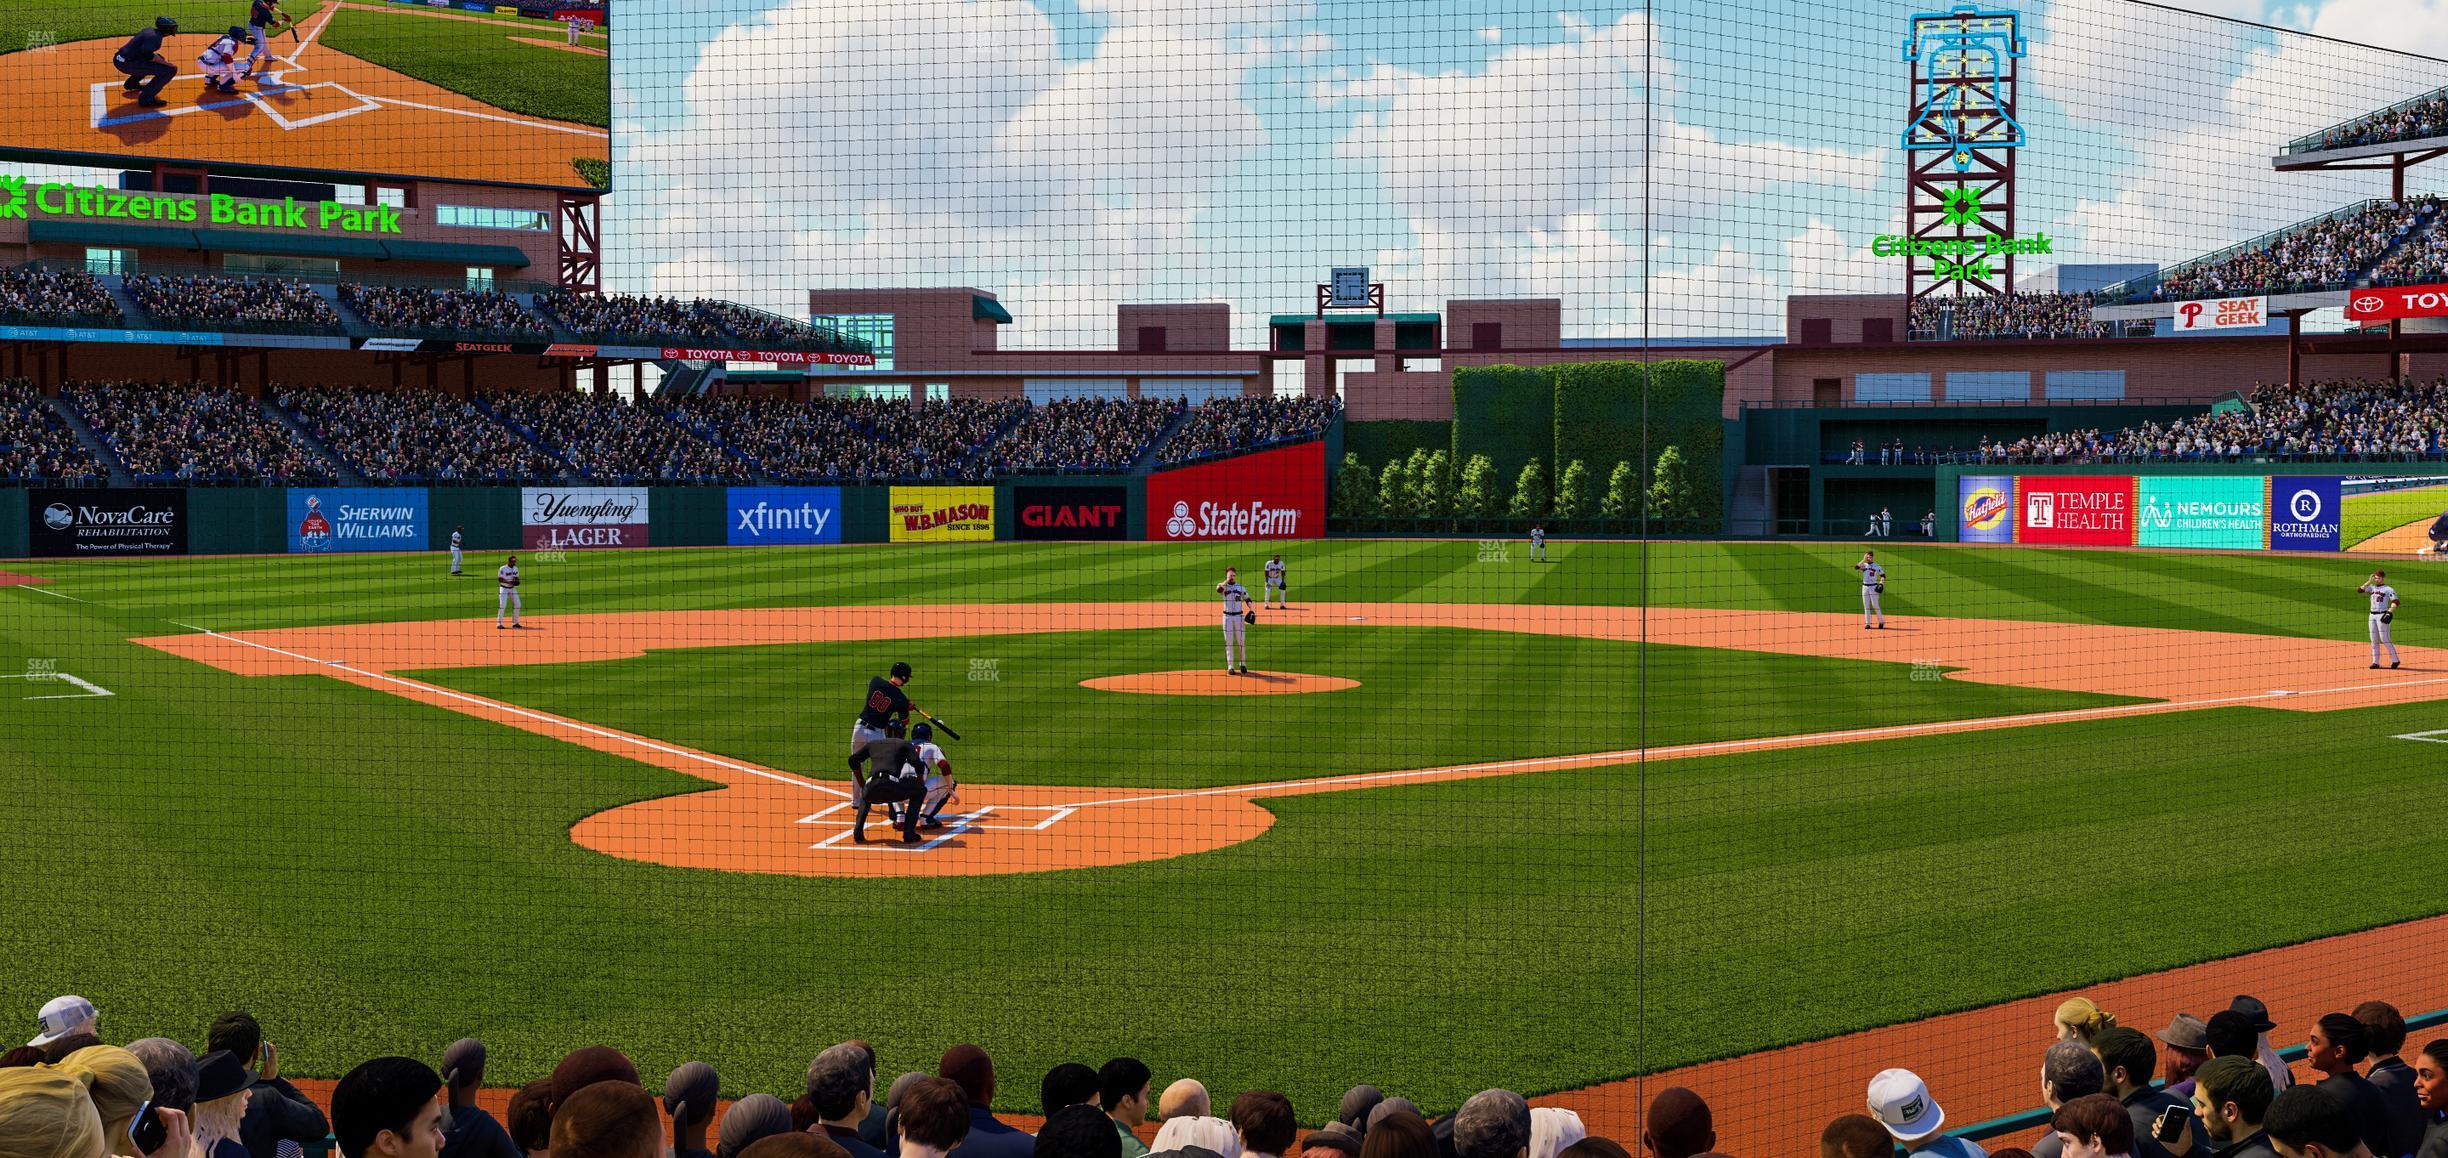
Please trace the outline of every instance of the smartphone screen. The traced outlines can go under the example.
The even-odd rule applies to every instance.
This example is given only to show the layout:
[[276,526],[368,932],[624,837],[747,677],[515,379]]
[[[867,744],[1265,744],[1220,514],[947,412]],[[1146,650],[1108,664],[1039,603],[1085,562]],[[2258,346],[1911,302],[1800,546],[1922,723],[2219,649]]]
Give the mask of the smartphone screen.
[[132,1120],[129,1129],[130,1139],[136,1151],[141,1154],[150,1154],[160,1149],[167,1140],[167,1126],[151,1101],[146,1101]]
[[2156,1140],[2163,1143],[2174,1143],[2183,1137],[2192,1112],[2189,1107],[2171,1106],[2166,1108],[2156,1122],[2153,1133]]

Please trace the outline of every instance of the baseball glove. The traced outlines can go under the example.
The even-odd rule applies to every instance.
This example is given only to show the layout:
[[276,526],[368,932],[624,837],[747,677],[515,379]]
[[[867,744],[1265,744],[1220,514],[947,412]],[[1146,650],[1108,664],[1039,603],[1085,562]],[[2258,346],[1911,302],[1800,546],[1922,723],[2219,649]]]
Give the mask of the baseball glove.
[[2385,611],[2380,615],[2384,624],[2393,623],[2394,611]]
[[1886,585],[1883,581],[1874,585],[1874,591],[1879,594],[1883,594],[1886,589]]
[[1257,621],[1257,617],[1254,610],[1245,610],[1243,617],[1244,625],[1254,625]]

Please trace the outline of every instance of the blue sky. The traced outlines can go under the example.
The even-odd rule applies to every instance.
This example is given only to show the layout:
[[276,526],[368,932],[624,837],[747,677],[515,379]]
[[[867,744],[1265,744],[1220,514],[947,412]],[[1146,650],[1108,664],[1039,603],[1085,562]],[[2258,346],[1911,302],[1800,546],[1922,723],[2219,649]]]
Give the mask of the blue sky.
[[[1437,310],[1449,297],[1562,296],[1570,337],[1774,332],[1788,292],[1872,292],[1900,285],[1896,262],[1870,256],[1871,238],[1894,227],[1901,185],[1904,5],[1853,0],[1569,5],[1523,0],[627,0],[615,25],[617,194],[608,271],[619,288],[719,294],[798,314],[811,286],[973,285],[998,292],[1019,320],[1010,344],[1047,348],[1109,347],[1117,302],[1229,301],[1245,343],[1271,312],[1297,311],[1331,264],[1368,264],[1389,284],[1394,308]],[[2441,63],[2110,0],[2052,0],[2021,6],[2032,48],[2025,70],[2022,232],[2047,231],[2065,261],[2175,261],[2385,190],[2372,175],[2281,179],[2266,159],[2295,134],[2448,82]],[[2387,35],[2407,49],[2447,51],[2448,0],[2342,0],[2272,7],[2259,0],[2202,0],[2204,9],[2342,36]]]

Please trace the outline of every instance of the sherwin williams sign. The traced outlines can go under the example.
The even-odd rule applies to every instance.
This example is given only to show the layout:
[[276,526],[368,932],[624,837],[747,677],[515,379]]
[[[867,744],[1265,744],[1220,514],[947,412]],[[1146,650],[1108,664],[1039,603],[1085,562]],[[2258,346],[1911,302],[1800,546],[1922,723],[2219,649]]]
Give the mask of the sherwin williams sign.
[[2270,482],[2269,547],[2274,550],[2334,551],[2341,549],[2342,478],[2331,476],[2272,476]]
[[888,520],[889,542],[924,542],[993,541],[995,534],[995,488],[991,486],[946,487],[942,486],[897,486],[890,488]]
[[428,542],[428,493],[424,488],[292,489],[287,492],[287,532],[289,552],[300,553],[425,550]]
[[2016,477],[2016,542],[2027,544],[2111,546],[2131,546],[2134,541],[2135,480],[2130,476],[2026,475]]
[[2136,519],[2137,541],[2141,546],[2228,549],[2261,549],[2266,523],[2265,480],[2262,476],[2148,476],[2140,477]]
[[836,544],[842,542],[840,489],[836,487],[767,487],[728,489],[727,542],[735,546]]
[[1961,476],[1959,482],[1958,540],[1968,542],[2006,543],[2013,540],[2015,523],[2013,515],[2014,481],[2011,476]]

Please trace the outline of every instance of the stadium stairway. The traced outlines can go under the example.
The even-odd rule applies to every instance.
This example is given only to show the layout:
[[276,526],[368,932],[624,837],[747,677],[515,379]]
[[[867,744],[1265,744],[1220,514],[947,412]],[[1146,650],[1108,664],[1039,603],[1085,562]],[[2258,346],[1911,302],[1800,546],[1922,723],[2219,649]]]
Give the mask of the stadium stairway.
[[323,458],[341,484],[354,487],[367,486],[366,481],[347,460],[321,439],[297,416],[267,396],[255,399],[258,408],[298,436],[308,448]]
[[118,275],[103,275],[96,278],[111,295],[125,317],[128,325],[135,328],[164,328],[144,310],[140,306],[128,290],[124,276]]
[[2435,207],[2429,209],[2418,218],[2418,223],[2401,237],[2386,247],[2356,274],[2351,284],[2361,284],[2369,279],[2399,251],[2433,234],[2448,230],[2448,212]]
[[1148,473],[1160,459],[1162,450],[1186,423],[1195,408],[1186,406],[1170,420],[1150,441],[1138,457],[1133,460],[1126,473],[1136,475]]
[[310,288],[331,305],[341,320],[344,332],[352,339],[362,339],[377,336],[382,331],[350,308],[340,294],[336,284],[312,283]]
[[1727,517],[1726,530],[1735,535],[1764,535],[1772,533],[1768,470],[1765,466],[1745,466],[1740,471]]
[[118,457],[88,424],[81,413],[63,396],[49,396],[45,399],[53,408],[77,442],[95,456],[106,468],[110,485],[123,488],[135,486],[133,478]]

